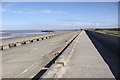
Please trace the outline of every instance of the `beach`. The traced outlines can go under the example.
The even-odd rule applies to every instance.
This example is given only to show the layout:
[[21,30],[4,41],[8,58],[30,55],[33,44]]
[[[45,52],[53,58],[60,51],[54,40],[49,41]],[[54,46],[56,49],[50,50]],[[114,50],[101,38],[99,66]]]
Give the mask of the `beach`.
[[[5,45],[11,43],[19,42],[27,40],[31,40],[37,38],[43,37],[47,36],[51,34],[52,36],[52,34],[61,33],[59,32],[42,32],[38,31],[40,32],[36,31],[28,31],[30,30],[26,31],[26,34],[25,31],[21,31],[21,33],[19,30],[19,33],[15,34],[16,31],[14,31],[14,35],[11,34],[13,33],[5,33],[1,35],[2,39],[1,37],[0,41],[1,42],[0,45]],[[12,30],[12,32],[13,32],[13,31]]]

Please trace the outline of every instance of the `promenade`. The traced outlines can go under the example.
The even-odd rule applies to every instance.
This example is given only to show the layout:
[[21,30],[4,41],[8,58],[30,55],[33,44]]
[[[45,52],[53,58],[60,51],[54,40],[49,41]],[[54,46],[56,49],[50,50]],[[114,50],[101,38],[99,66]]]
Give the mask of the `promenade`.
[[[58,35],[52,38],[36,42],[13,48],[6,50],[3,51],[2,56],[3,56],[2,63],[2,69],[3,71],[2,72],[3,78],[32,78],[36,76],[39,72],[41,75],[37,77],[42,78],[115,78],[112,72],[109,67],[109,65],[105,62],[103,58],[90,39],[84,30],[82,31],[73,31]],[[52,65],[49,67],[45,67],[46,64],[50,63],[50,61],[53,61]],[[54,61],[55,56],[58,55],[60,54],[60,56]],[[40,73],[41,70],[45,70],[45,73]],[[113,59],[112,63],[113,62],[118,65]],[[69,45],[66,47],[64,46]],[[71,41],[72,39],[72,43]]]
[[56,53],[59,49],[60,48],[64,45],[66,44],[66,42],[74,36],[78,34],[79,33],[75,31],[71,32],[73,31],[69,32],[67,32],[64,34],[60,33],[62,34],[55,36],[55,37],[44,40],[39,41],[37,42],[24,45],[17,47],[2,51],[2,77],[5,78],[31,78],[35,76],[43,67],[45,65],[50,61],[52,57],[54,57]]
[[64,73],[59,76],[59,77],[64,78],[114,78],[114,77],[108,66],[103,59],[97,50],[94,46],[89,38],[85,32],[86,31],[82,31],[80,35],[77,37],[79,37],[78,42],[75,49],[74,50],[72,55],[69,60],[68,64],[66,64]]

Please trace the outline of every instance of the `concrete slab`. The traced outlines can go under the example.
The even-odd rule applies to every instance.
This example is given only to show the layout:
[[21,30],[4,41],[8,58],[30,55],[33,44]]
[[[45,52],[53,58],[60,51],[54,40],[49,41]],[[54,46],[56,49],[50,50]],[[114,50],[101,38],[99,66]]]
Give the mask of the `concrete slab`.
[[56,36],[52,38],[40,41],[34,42],[36,43],[31,43],[27,45],[24,45],[22,46],[9,49],[2,52],[2,68],[3,72],[2,77],[5,78],[31,78],[37,74],[42,68],[45,63],[50,57],[49,55],[57,49],[62,46],[66,43],[65,41],[69,39],[73,36],[77,34],[77,32],[73,31],[74,32],[65,33],[67,34],[62,34],[58,36]]
[[94,46],[91,41],[86,34],[85,31],[82,31],[79,37],[79,41],[74,51],[73,50],[73,55],[74,56],[70,57],[68,64],[65,66],[65,70],[63,74],[61,74],[63,75],[58,77],[66,78],[114,78],[114,77],[108,66],[100,55],[96,48]]

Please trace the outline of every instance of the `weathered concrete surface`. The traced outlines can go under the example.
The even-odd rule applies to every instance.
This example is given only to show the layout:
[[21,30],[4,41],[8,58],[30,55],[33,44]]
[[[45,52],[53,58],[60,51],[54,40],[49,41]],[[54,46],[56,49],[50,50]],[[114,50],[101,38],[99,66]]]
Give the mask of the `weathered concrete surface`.
[[114,78],[114,77],[108,66],[104,61],[102,57],[101,57],[99,53],[92,43],[90,39],[88,37],[84,31],[82,31],[79,38],[79,42],[73,52],[72,58],[71,56],[68,63],[65,67],[64,71],[65,72],[58,77],[67,78]]
[[47,60],[48,58],[49,60],[49,54],[54,53],[55,49],[56,51],[57,49],[65,44],[66,44],[66,40],[70,39],[73,36],[77,34],[78,34],[78,32],[74,32],[73,30],[73,32],[69,32],[65,34],[58,35],[53,38],[47,39],[39,42],[28,44],[18,47],[12,48],[8,50],[3,51],[2,54],[2,67],[3,73],[2,77],[5,78],[31,78],[37,74],[44,65],[42,64],[45,64]]
[[14,45],[17,46],[21,46],[21,42],[18,42]]
[[63,53],[59,56],[53,65],[49,68],[48,69],[48,70],[40,77],[44,79],[45,78],[49,78],[47,79],[52,78],[57,78],[64,72],[63,69],[64,71],[64,66],[67,65],[68,61],[69,63],[69,59],[72,55],[74,50],[75,49],[78,42],[79,37],[78,36],[80,35],[76,36],[69,46],[65,49]]
[[8,44],[6,45],[5,45],[1,48],[5,49],[9,49],[10,48]]

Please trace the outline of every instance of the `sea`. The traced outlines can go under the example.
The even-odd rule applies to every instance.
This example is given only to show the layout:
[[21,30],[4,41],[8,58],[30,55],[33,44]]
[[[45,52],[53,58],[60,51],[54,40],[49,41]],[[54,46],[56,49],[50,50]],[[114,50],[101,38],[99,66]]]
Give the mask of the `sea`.
[[42,32],[42,30],[2,30],[4,31],[0,31],[0,39],[7,39],[17,37],[21,37],[30,35],[39,34],[50,34],[55,32]]

